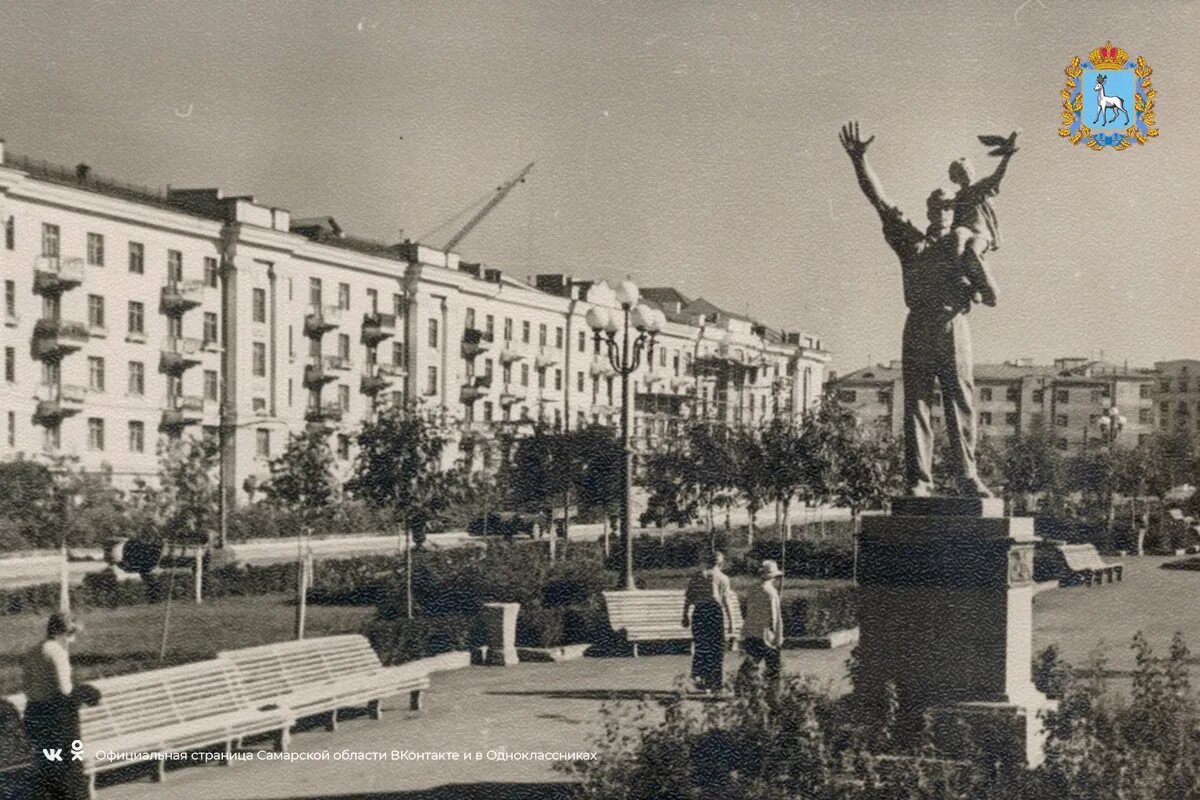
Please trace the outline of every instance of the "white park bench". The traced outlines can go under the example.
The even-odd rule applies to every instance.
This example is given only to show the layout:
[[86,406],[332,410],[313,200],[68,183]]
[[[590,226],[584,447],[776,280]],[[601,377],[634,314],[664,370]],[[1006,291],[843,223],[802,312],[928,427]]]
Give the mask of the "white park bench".
[[428,671],[415,665],[384,666],[364,636],[358,635],[341,635],[291,641],[221,652],[218,656],[234,664],[245,693],[258,705],[273,704],[286,709],[297,719],[327,714],[326,727],[336,731],[338,710],[343,708],[366,707],[374,719],[380,719],[380,702],[382,698],[408,692],[410,696],[410,708],[415,711],[422,708],[422,692],[429,687]]
[[1102,560],[1094,545],[1088,544],[1060,544],[1055,547],[1061,552],[1067,573],[1066,580],[1079,580],[1090,586],[1103,583],[1106,577],[1109,583],[1122,580],[1123,563],[1108,563]]
[[[693,637],[690,627],[681,626],[684,607],[685,590],[667,589],[656,590],[608,591],[603,592],[611,629],[616,633],[622,633],[632,646],[634,657],[638,656],[638,643],[648,641],[691,641]],[[740,634],[742,619],[739,605],[735,602],[732,609],[733,632],[726,636],[736,641]]]
[[[94,797],[96,776],[99,772],[129,766],[133,761],[118,759],[98,760],[97,752],[169,754],[222,746],[227,755],[242,738],[275,733],[277,750],[286,750],[289,731],[295,719],[289,709],[277,707],[259,707],[245,695],[233,664],[218,658],[180,666],[100,679],[92,682],[102,695],[99,704],[80,708],[81,739],[85,744],[84,769],[89,778],[89,796]],[[157,757],[154,778],[160,781],[164,778],[165,759]],[[26,700],[21,694],[6,698],[22,713]]]

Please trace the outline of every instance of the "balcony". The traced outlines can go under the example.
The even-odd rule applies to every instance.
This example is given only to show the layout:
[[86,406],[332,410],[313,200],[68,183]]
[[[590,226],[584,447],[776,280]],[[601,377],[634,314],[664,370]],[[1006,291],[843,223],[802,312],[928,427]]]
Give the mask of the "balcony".
[[606,357],[594,359],[590,367],[590,374],[594,377],[605,377],[615,375],[615,370]]
[[306,316],[304,329],[305,335],[311,338],[317,338],[328,332],[341,326],[344,315],[344,310],[335,304],[325,306],[311,306]]
[[338,422],[342,421],[344,414],[344,410],[339,403],[333,402],[310,406],[306,412],[305,417],[306,422],[313,424],[323,424]]
[[535,357],[535,367],[538,371],[559,364],[559,358],[557,354],[551,351],[543,351]]
[[324,359],[315,359],[304,366],[303,386],[308,389],[317,389],[324,385],[337,379],[337,375],[327,367]]
[[486,394],[492,383],[492,379],[490,375],[484,375],[466,379],[466,383],[461,387],[460,396],[460,401],[464,404],[469,404],[474,402]]
[[407,370],[403,365],[392,363],[382,363],[377,365],[376,369],[381,374],[393,378],[399,378],[403,377],[407,374]]
[[181,314],[200,305],[203,297],[204,285],[202,281],[171,281],[161,288],[160,308],[161,312],[170,315],[176,315]]
[[368,346],[375,346],[384,340],[395,335],[397,320],[395,314],[373,313],[368,313],[363,316],[361,339],[362,343]]
[[70,353],[77,351],[87,342],[89,335],[87,326],[82,322],[51,319],[40,319],[34,326],[33,357],[44,360],[57,360]]
[[521,360],[525,358],[525,355],[515,349],[510,345],[501,350],[499,355],[499,359],[502,364],[509,364]]
[[508,408],[516,404],[525,400],[526,396],[524,389],[506,387],[499,399],[500,407]]
[[329,355],[323,357],[322,361],[326,371],[335,372],[346,372],[352,370],[352,364],[348,356],[336,355]]
[[57,426],[64,418],[79,413],[82,409],[87,390],[84,386],[64,385],[60,387],[43,387],[38,396],[38,403],[34,416],[34,423],[50,427]]
[[182,337],[167,337],[166,344],[161,352],[160,369],[162,373],[173,375],[180,375],[188,369],[201,363],[200,354],[203,348],[203,343],[198,339]]
[[168,432],[177,432],[186,426],[200,423],[204,418],[205,404],[204,399],[199,396],[178,396],[173,399],[173,406],[164,410],[160,428]]
[[365,395],[373,397],[390,386],[393,380],[392,376],[385,373],[378,368],[373,371],[368,370],[362,374],[360,381],[360,392]]
[[461,346],[461,351],[464,358],[471,359],[490,348],[493,342],[492,334],[482,330],[474,328],[465,328]]
[[73,258],[67,259],[49,256],[40,256],[35,260],[34,273],[34,293],[45,296],[56,296],[81,284],[84,277],[84,263],[82,258]]

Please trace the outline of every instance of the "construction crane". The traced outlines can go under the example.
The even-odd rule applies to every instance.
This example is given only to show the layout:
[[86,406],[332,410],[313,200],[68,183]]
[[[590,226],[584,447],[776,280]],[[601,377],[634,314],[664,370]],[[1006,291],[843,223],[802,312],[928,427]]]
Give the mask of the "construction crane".
[[518,183],[523,183],[527,175],[533,168],[535,162],[529,162],[515,177],[498,187],[495,193],[488,201],[446,244],[443,249],[447,252],[451,250],[465,238],[509,193]]

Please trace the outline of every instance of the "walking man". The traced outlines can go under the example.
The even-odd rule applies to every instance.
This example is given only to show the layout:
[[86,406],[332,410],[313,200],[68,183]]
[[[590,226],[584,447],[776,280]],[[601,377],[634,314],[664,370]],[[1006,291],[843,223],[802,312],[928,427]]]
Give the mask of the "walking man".
[[736,601],[729,579],[723,572],[724,554],[716,550],[708,557],[706,565],[691,578],[686,591],[682,625],[691,628],[693,639],[692,680],[698,690],[713,692],[720,691],[723,685],[723,656],[726,638],[733,632],[732,604]]
[[750,590],[746,599],[746,615],[743,623],[742,634],[745,659],[739,671],[739,685],[744,686],[761,669],[766,686],[773,692],[778,690],[781,676],[781,650],[784,640],[780,593],[776,583],[783,575],[775,560],[764,560],[759,571],[761,583]]

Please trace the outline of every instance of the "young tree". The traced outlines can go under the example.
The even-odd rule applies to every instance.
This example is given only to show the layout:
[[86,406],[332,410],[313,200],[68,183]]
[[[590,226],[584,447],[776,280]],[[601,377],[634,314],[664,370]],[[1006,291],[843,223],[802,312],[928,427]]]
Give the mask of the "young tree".
[[290,437],[285,451],[270,462],[271,478],[261,487],[267,503],[277,508],[299,514],[306,525],[311,525],[328,512],[339,497],[338,486],[333,473],[333,457],[326,433],[315,427]]
[[453,487],[441,464],[447,437],[440,427],[426,417],[398,408],[384,410],[364,426],[357,437],[359,451],[352,478],[346,485],[347,492],[363,501],[369,506],[389,514],[402,531],[405,540],[407,616],[413,617],[412,584],[412,549],[414,536],[422,537],[428,525],[446,509],[452,497]]
[[806,441],[800,428],[794,422],[776,418],[768,422],[761,434],[766,484],[766,497],[777,506],[777,535],[783,541],[792,502],[803,493],[808,485],[812,465]]
[[172,439],[160,447],[160,477],[159,486],[151,501],[157,509],[165,540],[197,544],[208,544],[210,534],[217,526],[218,488],[215,476],[218,454],[217,443],[207,437]]
[[1004,486],[1005,493],[1010,497],[1016,510],[1027,511],[1032,509],[1034,497],[1040,494],[1057,494],[1061,492],[1063,475],[1062,452],[1057,446],[1054,436],[1043,425],[1035,425],[1029,431],[1009,438],[1006,442],[999,459],[999,470]]
[[[589,425],[572,431],[572,448],[582,463],[576,477],[576,491],[580,508],[601,511],[606,531],[612,517],[617,514],[624,489],[622,471],[623,467],[624,449],[612,427],[597,425]],[[647,463],[646,476],[651,479],[652,474]]]
[[[696,519],[699,514],[700,498],[694,482],[693,466],[682,442],[676,441],[669,444],[667,448],[650,453],[644,460],[644,485],[648,493],[647,508],[643,515],[642,524],[652,523],[657,525],[672,524],[684,526]],[[619,471],[615,480],[619,483]]]
[[743,428],[734,432],[730,438],[731,459],[733,468],[732,481],[733,485],[746,507],[748,515],[748,544],[753,545],[757,514],[767,502],[769,489],[767,467],[767,458],[761,431],[749,428]]
[[556,534],[553,528],[553,511],[557,504],[568,505],[582,470],[582,460],[574,449],[573,437],[568,433],[553,431],[538,427],[533,434],[518,440],[512,461],[514,479],[510,486],[511,498],[515,508],[536,513],[550,532],[550,553],[552,561],[555,553]]
[[732,486],[734,470],[728,432],[726,428],[703,422],[696,422],[689,426],[686,433],[688,461],[690,468],[690,482],[698,496],[700,505],[706,509],[707,523],[710,533],[715,533],[713,513],[714,508],[726,505],[728,489]]

